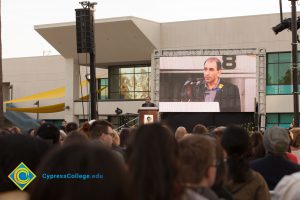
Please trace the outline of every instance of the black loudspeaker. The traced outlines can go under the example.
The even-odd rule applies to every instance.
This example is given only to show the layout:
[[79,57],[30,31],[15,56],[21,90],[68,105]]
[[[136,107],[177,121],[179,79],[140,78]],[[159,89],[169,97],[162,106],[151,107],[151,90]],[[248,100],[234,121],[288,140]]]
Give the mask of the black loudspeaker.
[[83,53],[94,52],[94,45],[95,47],[94,40],[94,22],[93,11],[90,9],[75,9],[76,13],[76,31],[77,49],[77,53]]

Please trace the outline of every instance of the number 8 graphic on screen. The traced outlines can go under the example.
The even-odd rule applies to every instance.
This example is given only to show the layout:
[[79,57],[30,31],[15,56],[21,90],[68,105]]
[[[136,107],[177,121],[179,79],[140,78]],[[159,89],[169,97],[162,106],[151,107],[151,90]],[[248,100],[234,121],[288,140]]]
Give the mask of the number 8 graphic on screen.
[[235,69],[236,67],[236,56],[234,55],[223,55],[222,58],[223,62],[222,63],[222,68],[225,69]]

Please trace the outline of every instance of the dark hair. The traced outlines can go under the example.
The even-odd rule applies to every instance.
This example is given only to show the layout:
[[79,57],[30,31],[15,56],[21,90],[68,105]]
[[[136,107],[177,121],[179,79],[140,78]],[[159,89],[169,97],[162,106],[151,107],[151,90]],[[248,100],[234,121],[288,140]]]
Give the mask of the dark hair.
[[215,62],[217,66],[217,70],[221,70],[221,62],[218,58],[214,57],[212,57],[208,58],[204,63],[204,67],[207,61],[208,62]]
[[0,153],[0,161],[1,165],[0,176],[0,192],[2,192],[14,190],[18,190],[18,187],[7,177],[22,161],[34,174],[40,161],[46,153],[50,148],[48,144],[45,142],[36,138],[25,135],[17,134],[11,134],[4,136],[0,137],[0,144],[1,148]]
[[228,171],[226,163],[227,165],[227,160],[225,160],[224,154],[224,150],[221,144],[220,138],[217,137],[214,141],[216,145],[216,157],[218,165],[217,166],[217,171],[215,181],[213,187],[217,187],[215,188],[222,187],[225,183],[227,180]]
[[37,137],[42,139],[49,143],[50,144],[57,144],[59,143],[60,135],[59,129],[54,125],[49,123],[44,123],[37,129],[36,134]]
[[130,135],[130,129],[128,128],[123,128],[120,132],[120,147],[126,148],[128,145],[128,143]]
[[6,136],[12,134],[6,129],[0,129],[0,136]]
[[[84,199],[94,199],[97,197],[103,199],[117,200],[122,199],[128,199],[126,185],[126,176],[124,167],[110,150],[107,149],[98,144],[87,143],[80,143],[67,145],[57,149],[47,156],[39,168],[37,177],[30,190],[31,200],[41,200],[39,199],[47,200]],[[45,180],[45,174],[77,174],[91,175],[89,176],[98,175],[98,178],[78,179],[59,179]]]
[[217,138],[221,138],[224,132],[224,130],[227,128],[224,126],[218,126],[220,127],[216,127],[212,132],[212,134],[214,134]]
[[192,134],[207,134],[208,133],[208,129],[206,128],[207,127],[201,124],[197,124],[193,127]]
[[78,124],[74,122],[71,122],[67,124],[65,128],[65,132],[67,133],[71,133],[69,132],[74,131],[78,129]]
[[245,129],[242,128],[237,126],[229,126],[229,127],[225,129],[221,139],[221,143],[223,147],[226,151],[228,156],[229,178],[230,179],[237,182],[244,182],[249,171],[249,165],[247,157],[248,156],[249,144],[249,138],[248,134]]
[[13,126],[8,129],[10,133],[11,132],[13,134],[21,134],[21,129],[16,126]]
[[81,126],[79,130],[80,131],[81,131],[89,138],[90,138],[90,134],[89,130],[91,125],[90,126],[89,122],[84,122]]
[[114,128],[113,127],[113,125],[109,122],[105,120],[96,120],[96,121],[91,124],[93,125],[91,125],[89,130],[91,137],[91,139],[97,139],[103,134],[108,134],[108,127]]
[[[36,129],[35,128],[31,128],[27,131],[27,135],[34,136],[36,135]],[[33,132],[33,135],[30,134]]]
[[168,200],[176,198],[179,192],[176,187],[178,172],[177,161],[178,149],[176,141],[172,133],[165,127],[160,124],[155,123],[153,124],[149,124],[139,127],[134,136],[133,140],[128,149],[128,157],[129,155],[128,163],[129,169],[131,190],[135,195],[135,200],[144,200],[155,199]]
[[300,129],[298,126],[297,128],[293,128],[290,130],[290,134],[294,135],[293,136],[291,142],[291,146],[298,148],[299,148],[300,144]]
[[79,131],[73,131],[69,133],[64,141],[65,142],[62,144],[66,145],[64,144],[75,143],[79,143],[86,142],[88,140],[88,136],[86,134]]
[[263,143],[263,137],[261,133],[259,132],[254,132],[250,137],[250,154],[249,158],[250,160],[254,160],[258,158],[264,157],[266,153]]

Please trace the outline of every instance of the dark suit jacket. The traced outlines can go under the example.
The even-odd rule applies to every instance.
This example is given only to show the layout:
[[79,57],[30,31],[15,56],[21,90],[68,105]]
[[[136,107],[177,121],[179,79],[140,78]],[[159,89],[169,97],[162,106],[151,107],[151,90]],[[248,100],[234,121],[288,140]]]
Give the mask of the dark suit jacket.
[[155,107],[155,104],[150,102],[148,102],[150,103],[146,102],[142,104],[142,107]]
[[[215,102],[219,102],[220,108],[220,112],[241,112],[240,97],[239,90],[237,86],[230,83],[228,83],[224,82],[221,78],[220,82],[223,86],[222,88],[218,88],[216,94],[214,101]],[[205,100],[205,85],[203,82],[202,84],[194,86],[193,92],[193,96],[192,101],[197,101],[204,102]]]
[[273,190],[277,184],[285,175],[289,175],[300,171],[300,165],[293,163],[287,159],[284,158],[284,157],[272,155],[268,155],[264,157],[253,161],[252,161],[250,165],[251,169],[252,169],[258,172],[263,176],[267,183],[270,190]]

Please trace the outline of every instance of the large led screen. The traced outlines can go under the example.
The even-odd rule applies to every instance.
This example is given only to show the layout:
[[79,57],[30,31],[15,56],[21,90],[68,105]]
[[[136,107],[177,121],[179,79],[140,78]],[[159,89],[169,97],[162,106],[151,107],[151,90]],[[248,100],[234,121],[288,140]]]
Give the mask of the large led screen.
[[256,55],[223,55],[221,56],[193,56],[171,57],[160,57],[160,83],[159,108],[160,112],[253,112],[255,108],[256,84]]

